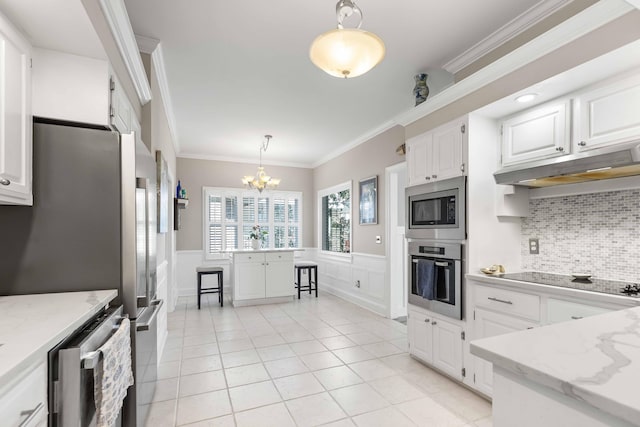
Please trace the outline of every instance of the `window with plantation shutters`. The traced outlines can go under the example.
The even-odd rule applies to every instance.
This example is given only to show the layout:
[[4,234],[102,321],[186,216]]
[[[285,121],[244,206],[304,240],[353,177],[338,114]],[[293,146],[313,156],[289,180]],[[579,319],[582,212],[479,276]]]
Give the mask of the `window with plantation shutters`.
[[263,244],[263,248],[301,248],[301,219],[302,193],[296,192],[271,191],[262,194],[242,189],[220,188],[206,187],[204,191],[205,209],[205,246],[207,258],[214,258],[223,251],[235,249],[247,249],[251,247],[249,237],[253,227],[258,224],[261,230],[267,232]]

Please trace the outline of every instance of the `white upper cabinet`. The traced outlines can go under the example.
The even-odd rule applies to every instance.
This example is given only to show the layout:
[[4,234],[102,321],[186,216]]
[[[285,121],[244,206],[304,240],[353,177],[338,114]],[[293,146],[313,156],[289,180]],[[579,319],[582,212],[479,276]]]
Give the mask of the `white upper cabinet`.
[[33,201],[32,192],[32,124],[31,101],[31,47],[27,40],[0,14],[0,204],[13,204],[32,205]]
[[640,76],[634,76],[609,85],[595,89],[579,95],[576,99],[577,120],[575,147],[577,151],[581,151],[634,140],[640,138]]
[[502,166],[506,166],[558,156],[570,153],[570,100],[563,100],[531,109],[508,118],[501,123],[502,139]]
[[464,143],[464,135],[466,131],[466,123],[461,120],[457,120],[439,127],[429,132],[408,139],[406,143],[407,151],[408,179],[410,186],[433,182],[463,175],[464,171],[463,149]]

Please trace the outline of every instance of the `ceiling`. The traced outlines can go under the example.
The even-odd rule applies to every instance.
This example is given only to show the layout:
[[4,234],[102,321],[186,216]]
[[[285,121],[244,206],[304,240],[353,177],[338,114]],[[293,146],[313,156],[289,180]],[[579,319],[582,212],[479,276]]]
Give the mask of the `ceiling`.
[[135,34],[161,41],[180,154],[216,159],[256,162],[264,133],[274,135],[268,150],[264,155],[264,163],[308,167],[328,158],[414,106],[413,75],[429,69],[438,69],[537,4],[540,0],[458,0],[438,1],[410,0],[358,0],[364,16],[362,28],[375,33],[385,41],[387,52],[384,61],[364,76],[346,80],[332,77],[315,67],[308,58],[309,45],[318,34],[336,27],[335,0],[317,0],[301,3],[288,0],[253,1],[249,2],[200,0],[181,2],[173,0],[124,0]]

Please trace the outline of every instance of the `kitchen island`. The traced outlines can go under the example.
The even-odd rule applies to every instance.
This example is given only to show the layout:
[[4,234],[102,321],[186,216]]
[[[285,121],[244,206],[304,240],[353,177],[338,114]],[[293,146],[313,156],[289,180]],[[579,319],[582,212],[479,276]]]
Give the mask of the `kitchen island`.
[[640,382],[640,306],[581,319],[478,340],[471,342],[471,353],[492,363],[494,368],[493,423],[494,427],[541,427],[619,427],[640,426],[640,394],[637,389]]
[[233,306],[239,306],[286,302],[291,300],[295,292],[294,281],[294,252],[300,249],[246,249],[229,251],[232,255],[233,269],[233,288],[231,293]]

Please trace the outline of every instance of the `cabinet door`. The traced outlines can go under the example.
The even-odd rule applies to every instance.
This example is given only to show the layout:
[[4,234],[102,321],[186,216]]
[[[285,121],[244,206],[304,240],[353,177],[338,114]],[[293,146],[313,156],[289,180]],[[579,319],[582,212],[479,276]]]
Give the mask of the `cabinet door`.
[[119,83],[114,77],[112,77],[111,84],[112,97],[111,102],[111,126],[121,133],[128,133],[131,131],[132,117],[132,109],[127,98],[127,97]]
[[0,15],[0,120],[1,124],[0,129],[0,203],[32,205],[32,132],[31,95],[30,46]]
[[429,132],[412,138],[406,141],[407,153],[408,183],[409,186],[427,183],[432,181],[433,169],[432,163],[433,135]]
[[432,354],[433,340],[431,322],[433,317],[414,311],[409,311],[408,328],[410,351],[411,354],[423,360],[428,363],[432,363],[433,359]]
[[[480,339],[505,334],[538,326],[534,323],[528,322],[513,317],[476,308],[474,311],[474,339]],[[493,376],[493,371],[492,364],[478,357],[474,357],[474,380],[476,388],[489,396],[492,396]]]
[[569,120],[570,100],[558,103],[550,104],[514,116],[502,122],[502,165],[505,166],[568,154],[570,150],[570,127]]
[[433,365],[454,378],[462,380],[462,336],[461,338],[462,329],[460,326],[452,324],[443,320],[436,318],[431,321],[433,333]]
[[266,263],[266,272],[265,289],[266,297],[274,297],[293,296],[295,291],[293,278],[294,270],[293,261],[278,261],[268,260]]
[[606,313],[611,311],[610,309],[591,305],[551,298],[547,298],[547,323],[549,324],[579,319],[595,315]]
[[264,254],[254,257],[257,259],[250,262],[234,262],[234,299],[239,300],[265,298],[265,267]]
[[578,136],[576,140],[576,148],[580,151],[633,140],[640,138],[640,94],[640,77],[636,76],[605,87],[599,88],[577,97],[578,121]]
[[463,139],[462,124],[457,122],[436,130],[433,134],[433,163],[432,180],[440,180],[459,176],[463,176],[462,165],[463,161],[462,159]]

